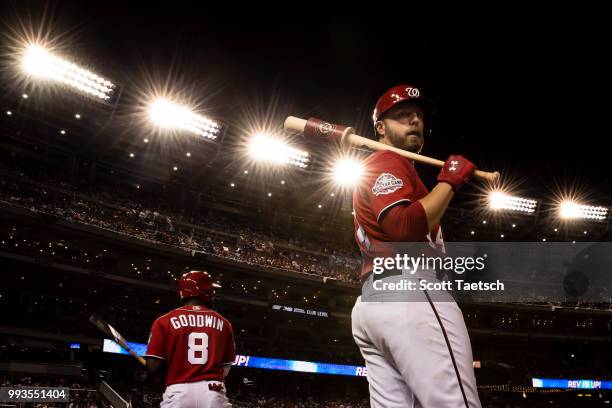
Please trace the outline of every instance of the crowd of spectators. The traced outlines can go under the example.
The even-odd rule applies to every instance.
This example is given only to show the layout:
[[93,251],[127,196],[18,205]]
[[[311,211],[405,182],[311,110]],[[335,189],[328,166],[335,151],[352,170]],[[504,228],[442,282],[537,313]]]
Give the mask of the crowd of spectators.
[[54,402],[42,403],[44,402],[33,403],[29,406],[40,407],[85,408],[92,408],[103,407],[102,398],[97,391],[96,386],[91,382],[84,378],[74,378],[46,375],[37,375],[10,373],[0,374],[0,387],[42,387],[67,388],[69,402],[62,403],[58,402]]
[[[593,407],[608,406],[610,397],[606,392],[596,391],[586,396],[580,391],[572,391],[554,390],[550,392],[524,392],[494,391],[484,386],[479,392],[482,405],[489,408],[560,407]],[[0,377],[0,386],[5,387],[25,386],[30,387],[65,387],[69,389],[70,402],[60,403],[32,403],[28,405],[38,408],[100,408],[110,406],[97,389],[96,382],[82,378],[63,378],[59,376],[48,376],[11,373],[2,373]],[[246,387],[234,387],[228,390],[230,401],[235,408],[365,408],[370,406],[367,397],[351,399],[327,399],[322,396],[306,396],[298,391],[289,396],[286,391],[270,392],[251,391]],[[148,408],[159,407],[163,394],[155,387],[149,384],[139,382],[134,384],[124,383],[113,388],[134,408]]]
[[345,248],[333,242],[310,245],[304,240],[279,237],[264,228],[248,228],[242,223],[217,213],[196,218],[173,212],[160,204],[166,212],[162,213],[157,207],[149,208],[150,203],[137,202],[120,188],[115,192],[93,190],[91,186],[80,188],[63,181],[52,184],[48,177],[43,184],[19,172],[8,175],[6,171],[0,181],[0,201],[63,218],[70,221],[79,222],[114,231],[140,240],[173,246],[188,251],[199,251],[249,264],[327,277],[350,282],[355,280],[355,273],[360,263],[355,251],[349,244]]
[[[0,387],[43,387],[68,388],[69,402],[63,403],[56,402],[50,403],[35,403],[31,406],[40,407],[85,408],[101,408],[109,405],[98,391],[97,383],[84,377],[72,378],[58,376],[9,373],[0,374]],[[358,401],[333,399],[329,400],[322,396],[316,398],[299,394],[287,395],[287,392],[280,392],[284,396],[254,392],[234,384],[228,395],[233,406],[239,408],[364,408],[369,406],[368,401],[363,399]],[[162,397],[162,392],[157,384],[139,381],[131,383],[117,383],[113,389],[134,408],[148,408],[159,407]]]
[[247,402],[239,400],[240,396],[235,399],[235,406],[239,407],[250,408],[318,408],[322,407],[329,408],[365,408],[370,406],[369,401],[365,400],[361,401],[337,400],[327,401],[318,401],[313,398],[300,398],[297,396],[287,397],[256,395],[253,400]]
[[[124,185],[110,190],[102,185],[92,185],[82,181],[71,184],[61,178],[55,178],[49,175],[37,175],[27,174],[19,170],[0,169],[0,202],[54,215],[73,222],[83,223],[145,241],[170,246],[191,252],[198,251],[245,264],[325,277],[356,284],[360,261],[356,248],[348,243],[304,235],[296,231],[279,228],[274,230],[263,220],[252,217],[248,219],[210,211],[197,216],[193,214],[188,215],[182,210],[174,210],[157,195],[140,196],[136,188]],[[522,288],[513,295],[509,290],[503,293],[515,303],[532,303],[547,304],[553,307],[572,299],[563,299],[561,284],[555,286],[537,285],[529,280],[526,290]],[[611,309],[612,296],[600,302],[576,303],[576,308]],[[549,283],[564,278],[560,275],[551,278]],[[495,292],[491,292],[491,301],[497,301]],[[158,274],[160,279],[170,279],[175,278]]]

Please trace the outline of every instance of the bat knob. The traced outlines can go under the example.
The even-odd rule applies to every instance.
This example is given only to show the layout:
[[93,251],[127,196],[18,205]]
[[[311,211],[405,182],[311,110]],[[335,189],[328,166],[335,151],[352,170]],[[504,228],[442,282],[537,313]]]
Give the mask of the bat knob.
[[285,121],[284,124],[284,129],[289,130],[295,131],[301,133],[303,133],[306,126],[307,121],[303,119],[292,116],[288,116]]
[[498,181],[500,177],[500,173],[496,171],[494,172],[488,172],[477,170],[476,169],[475,176],[475,177],[482,180],[482,181],[491,182],[493,183]]

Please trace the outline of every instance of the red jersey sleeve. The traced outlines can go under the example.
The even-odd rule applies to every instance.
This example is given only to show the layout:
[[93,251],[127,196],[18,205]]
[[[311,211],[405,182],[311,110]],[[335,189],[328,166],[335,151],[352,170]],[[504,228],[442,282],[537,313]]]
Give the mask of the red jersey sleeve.
[[166,343],[164,330],[163,330],[161,318],[159,318],[153,323],[150,334],[148,343],[147,350],[145,357],[153,357],[162,359],[167,360],[168,357],[166,353],[165,346]]
[[382,229],[391,241],[407,241],[412,242],[419,241],[428,235],[428,226],[426,213],[422,205],[419,201],[415,202],[406,206],[402,205],[397,205],[390,208],[381,216],[380,225]]
[[224,355],[222,360],[222,364],[233,363],[236,357],[236,348],[232,325],[228,323],[228,328],[227,341]]
[[366,169],[365,179],[366,185],[365,184],[366,192],[370,206],[378,222],[385,211],[400,203],[404,203],[408,204],[415,201],[415,181],[418,177],[413,167],[406,160],[402,160],[400,156],[391,152],[385,152],[377,156],[376,159],[369,163]]

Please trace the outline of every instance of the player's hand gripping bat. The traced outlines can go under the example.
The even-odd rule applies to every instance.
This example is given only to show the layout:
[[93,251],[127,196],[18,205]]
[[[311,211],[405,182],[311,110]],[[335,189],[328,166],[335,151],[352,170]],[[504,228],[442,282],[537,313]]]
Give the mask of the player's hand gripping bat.
[[[334,141],[344,146],[365,147],[375,151],[388,150],[392,151],[402,156],[418,162],[439,167],[444,167],[444,161],[425,156],[393,147],[371,139],[355,134],[355,129],[331,123],[315,118],[310,118],[307,120],[291,116],[285,120],[284,126],[286,130],[290,130],[302,133],[308,138],[315,138]],[[485,181],[495,182],[500,176],[499,172],[487,172],[476,169],[475,177]]]

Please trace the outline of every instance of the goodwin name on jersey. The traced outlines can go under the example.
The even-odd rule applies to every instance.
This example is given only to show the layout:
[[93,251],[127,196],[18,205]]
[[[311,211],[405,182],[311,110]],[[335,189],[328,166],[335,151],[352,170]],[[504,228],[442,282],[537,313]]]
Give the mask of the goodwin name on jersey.
[[180,314],[180,315],[170,318],[170,322],[173,329],[179,329],[183,327],[207,327],[215,329],[219,331],[223,331],[224,320],[219,319],[215,316],[209,315]]

